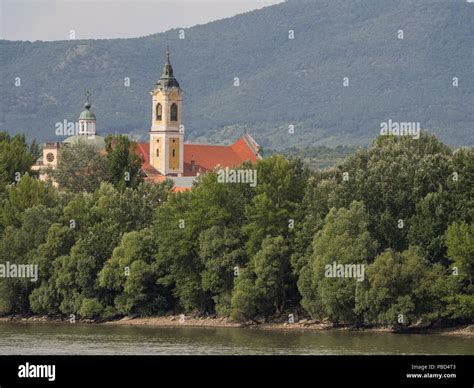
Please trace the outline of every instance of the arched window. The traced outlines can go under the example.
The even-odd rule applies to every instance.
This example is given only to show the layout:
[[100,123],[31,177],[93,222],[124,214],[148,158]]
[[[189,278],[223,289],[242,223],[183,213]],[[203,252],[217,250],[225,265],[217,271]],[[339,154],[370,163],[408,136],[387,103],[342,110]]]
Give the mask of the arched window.
[[171,116],[170,120],[173,121],[178,121],[178,108],[176,103],[173,103],[171,106],[170,116]]
[[173,149],[172,152],[172,157],[175,157],[175,149]]
[[159,102],[156,106],[156,119],[157,121],[161,121],[162,119],[162,106]]

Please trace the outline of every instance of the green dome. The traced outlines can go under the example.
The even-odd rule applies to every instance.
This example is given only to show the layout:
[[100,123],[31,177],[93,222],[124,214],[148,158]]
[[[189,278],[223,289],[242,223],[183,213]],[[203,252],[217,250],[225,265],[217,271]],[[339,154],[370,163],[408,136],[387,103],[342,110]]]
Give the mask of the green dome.
[[79,117],[79,120],[83,119],[86,120],[96,120],[96,117],[94,113],[90,110],[91,106],[92,105],[88,102],[84,105],[85,109],[85,110],[82,111]]
[[93,145],[97,150],[101,150],[105,148],[105,138],[101,136],[97,135],[92,136],[84,135],[76,135],[69,137],[64,140],[63,143],[72,144],[76,144],[79,142],[83,142],[87,144]]

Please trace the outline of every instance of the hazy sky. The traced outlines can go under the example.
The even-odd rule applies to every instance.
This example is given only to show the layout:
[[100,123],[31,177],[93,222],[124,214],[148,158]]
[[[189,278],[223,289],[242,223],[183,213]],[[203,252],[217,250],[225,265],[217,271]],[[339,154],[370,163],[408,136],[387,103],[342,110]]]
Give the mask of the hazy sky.
[[171,28],[180,27],[188,27],[231,16],[281,2],[284,0],[121,0],[0,0],[0,38],[11,40],[60,40],[69,39],[70,30],[75,30],[75,39],[137,37],[165,31]]

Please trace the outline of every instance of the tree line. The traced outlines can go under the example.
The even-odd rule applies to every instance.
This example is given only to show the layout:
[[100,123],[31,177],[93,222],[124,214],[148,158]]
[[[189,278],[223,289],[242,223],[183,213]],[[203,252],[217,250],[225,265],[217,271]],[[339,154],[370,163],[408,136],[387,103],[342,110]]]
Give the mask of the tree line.
[[[74,314],[86,318],[115,318],[129,314],[158,315],[169,312],[224,316],[243,322],[282,319],[290,313],[339,324],[404,326],[418,324],[469,322],[474,318],[474,225],[474,152],[472,148],[452,150],[432,135],[422,134],[421,138],[380,136],[368,147],[348,156],[335,167],[312,171],[299,158],[274,155],[239,167],[257,170],[258,184],[254,187],[241,183],[218,183],[216,171],[201,175],[191,191],[173,193],[171,180],[157,185],[144,182],[133,142],[122,136],[108,138],[105,154],[81,143],[64,148],[58,169],[50,172],[60,187],[36,179],[31,167],[37,154],[37,145],[28,145],[24,137],[0,134],[0,262],[38,264],[39,274],[37,283],[26,279],[0,278],[0,313],[5,314]],[[360,265],[365,270],[363,279],[327,276],[327,267],[335,265]]]

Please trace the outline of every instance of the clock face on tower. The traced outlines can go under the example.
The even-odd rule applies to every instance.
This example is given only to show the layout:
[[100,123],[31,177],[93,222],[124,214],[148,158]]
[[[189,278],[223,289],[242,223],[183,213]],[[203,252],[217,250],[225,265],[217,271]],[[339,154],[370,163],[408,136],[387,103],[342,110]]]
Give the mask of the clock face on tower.
[[50,163],[54,161],[54,154],[52,153],[48,153],[46,156],[47,161]]

